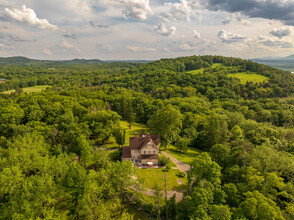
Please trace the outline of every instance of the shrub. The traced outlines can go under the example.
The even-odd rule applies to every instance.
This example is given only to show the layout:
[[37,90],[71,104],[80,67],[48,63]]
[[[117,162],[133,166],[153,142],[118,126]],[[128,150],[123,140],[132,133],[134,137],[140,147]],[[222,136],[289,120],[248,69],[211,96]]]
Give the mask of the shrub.
[[159,164],[163,166],[164,166],[170,162],[170,159],[169,158],[165,156],[160,154],[159,157]]

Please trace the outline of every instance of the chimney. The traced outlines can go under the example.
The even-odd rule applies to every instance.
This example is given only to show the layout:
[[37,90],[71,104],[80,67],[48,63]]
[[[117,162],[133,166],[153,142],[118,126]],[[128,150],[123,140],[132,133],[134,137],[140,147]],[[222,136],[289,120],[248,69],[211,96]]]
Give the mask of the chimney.
[[137,137],[137,132],[135,132],[135,137]]

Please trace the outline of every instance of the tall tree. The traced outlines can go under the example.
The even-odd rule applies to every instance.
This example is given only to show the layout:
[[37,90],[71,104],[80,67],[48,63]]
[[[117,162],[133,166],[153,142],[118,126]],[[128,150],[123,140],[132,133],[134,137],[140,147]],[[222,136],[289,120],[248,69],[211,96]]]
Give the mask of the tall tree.
[[155,134],[159,134],[161,139],[161,145],[165,147],[166,150],[166,148],[171,142],[176,140],[181,130],[182,126],[182,115],[180,111],[174,107],[170,105],[164,107],[151,116],[147,124],[150,129],[151,132]]

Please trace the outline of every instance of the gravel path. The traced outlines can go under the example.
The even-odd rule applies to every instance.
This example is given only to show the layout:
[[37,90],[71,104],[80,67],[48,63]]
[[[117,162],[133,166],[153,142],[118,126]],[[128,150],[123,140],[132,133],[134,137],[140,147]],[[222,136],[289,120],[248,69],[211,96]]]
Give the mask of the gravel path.
[[161,153],[166,156],[170,158],[172,161],[177,166],[180,171],[188,173],[186,172],[190,170],[190,165],[184,163],[180,161],[174,157],[167,153],[163,151]]
[[[175,193],[176,195],[176,202],[178,202],[182,200],[183,198],[183,192],[181,191],[167,191],[167,198],[170,199]],[[141,192],[143,193],[150,196],[154,196],[153,191],[150,189],[149,189],[146,191]],[[162,190],[163,196],[164,199],[165,194],[164,190],[163,192]]]

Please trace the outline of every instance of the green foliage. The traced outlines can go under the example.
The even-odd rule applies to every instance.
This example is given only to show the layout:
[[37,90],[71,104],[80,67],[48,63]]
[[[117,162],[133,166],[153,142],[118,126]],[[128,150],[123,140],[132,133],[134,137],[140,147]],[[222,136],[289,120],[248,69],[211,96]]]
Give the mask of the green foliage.
[[[168,180],[168,190],[185,190],[182,202],[176,203],[174,197],[168,201],[169,219],[294,219],[293,155],[294,137],[293,127],[294,117],[293,97],[294,89],[294,75],[247,60],[217,56],[193,56],[173,59],[164,59],[144,64],[87,62],[82,60],[61,63],[29,60],[22,58],[15,58],[15,65],[5,58],[0,67],[0,76],[6,80],[0,84],[0,91],[18,90],[10,94],[0,93],[0,219],[132,219],[135,211],[131,211],[130,202],[137,210],[144,210],[155,218],[158,210],[164,218],[164,208],[162,203],[160,208],[154,204],[154,198],[147,200],[135,190],[138,185],[133,166],[129,163],[120,163],[121,150],[112,152],[104,149],[126,144],[124,140],[148,125],[148,131],[154,134],[160,134],[162,146],[168,147],[168,152],[182,162],[191,164],[191,169],[188,173],[189,187],[185,177],[177,170],[171,169],[167,172]],[[155,180],[162,188],[164,181],[164,169],[138,169],[138,179],[146,178],[143,186],[152,189]],[[46,85],[50,85],[46,90],[36,93],[26,93]],[[246,76],[245,83],[232,76]],[[184,186],[178,186],[177,178],[183,179]],[[162,157],[169,168],[174,165]]]
[[166,157],[165,155],[159,154],[159,163],[161,166],[165,166],[166,165],[170,162],[170,158]]
[[182,116],[179,110],[178,110],[170,105],[167,106],[159,110],[153,115],[150,118],[150,119],[147,124],[153,134],[159,134],[161,139],[161,145],[165,147],[169,145],[172,141],[176,140],[177,137],[181,130],[182,126]]

